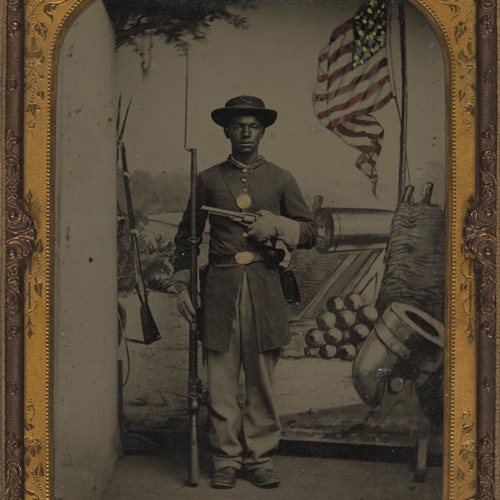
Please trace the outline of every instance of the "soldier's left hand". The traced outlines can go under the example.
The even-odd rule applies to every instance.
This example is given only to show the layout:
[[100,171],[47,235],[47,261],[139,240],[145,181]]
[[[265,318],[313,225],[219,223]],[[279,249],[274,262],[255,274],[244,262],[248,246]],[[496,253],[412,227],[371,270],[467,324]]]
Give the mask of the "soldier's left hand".
[[276,224],[278,217],[271,212],[266,210],[261,210],[257,213],[261,216],[255,222],[250,225],[247,232],[249,236],[254,237],[260,244],[270,239],[275,237],[277,233],[277,226]]
[[[191,301],[189,292],[186,288],[179,293],[177,301],[177,307],[180,314],[191,324],[196,316],[196,311]],[[202,303],[201,302],[199,294],[198,295],[198,304]]]

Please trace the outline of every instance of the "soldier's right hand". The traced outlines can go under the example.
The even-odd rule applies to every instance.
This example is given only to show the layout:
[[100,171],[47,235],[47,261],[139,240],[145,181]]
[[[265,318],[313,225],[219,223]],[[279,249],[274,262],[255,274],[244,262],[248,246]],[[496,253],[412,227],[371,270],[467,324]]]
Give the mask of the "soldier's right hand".
[[189,292],[186,288],[179,293],[177,301],[177,307],[180,314],[190,323],[195,319],[196,313],[191,300]]

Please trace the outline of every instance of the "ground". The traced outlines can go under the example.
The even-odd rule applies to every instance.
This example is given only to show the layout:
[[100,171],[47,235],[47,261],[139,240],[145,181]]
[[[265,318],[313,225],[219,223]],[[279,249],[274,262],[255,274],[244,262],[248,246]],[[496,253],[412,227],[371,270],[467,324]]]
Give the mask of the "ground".
[[179,438],[163,443],[164,449],[157,455],[128,455],[121,458],[118,462],[114,476],[103,498],[107,500],[135,500],[139,498],[146,500],[234,500],[243,498],[247,500],[308,500],[312,499],[325,500],[441,500],[442,468],[436,460],[428,467],[425,482],[415,482],[413,475],[412,456],[390,449],[379,450],[360,448],[356,450],[329,446],[305,447],[290,443],[281,446],[274,458],[275,469],[281,481],[281,487],[273,490],[256,489],[246,478],[239,478],[233,490],[215,490],[210,487],[210,471],[208,449],[202,439],[201,446],[201,473],[198,487],[193,488],[186,485],[187,471],[187,441]]

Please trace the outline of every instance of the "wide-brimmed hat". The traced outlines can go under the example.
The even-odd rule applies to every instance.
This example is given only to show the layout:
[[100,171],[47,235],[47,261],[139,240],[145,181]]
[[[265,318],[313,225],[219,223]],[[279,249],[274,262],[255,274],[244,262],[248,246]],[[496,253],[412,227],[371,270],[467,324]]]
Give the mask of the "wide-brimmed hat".
[[277,112],[274,110],[266,108],[264,102],[259,98],[251,96],[238,96],[227,101],[224,108],[218,108],[211,113],[211,116],[215,123],[223,127],[229,126],[231,119],[236,116],[254,116],[258,118],[264,127],[268,127],[274,123],[277,117]]

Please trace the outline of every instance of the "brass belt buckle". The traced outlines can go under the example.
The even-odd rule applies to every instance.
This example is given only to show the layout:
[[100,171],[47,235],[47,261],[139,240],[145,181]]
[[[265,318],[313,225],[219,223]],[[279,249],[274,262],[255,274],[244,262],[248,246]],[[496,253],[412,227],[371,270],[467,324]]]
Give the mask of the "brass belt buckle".
[[242,251],[244,252],[239,252],[234,255],[234,256],[236,263],[244,265],[244,264],[248,264],[254,261],[255,257],[253,253],[254,252]]

